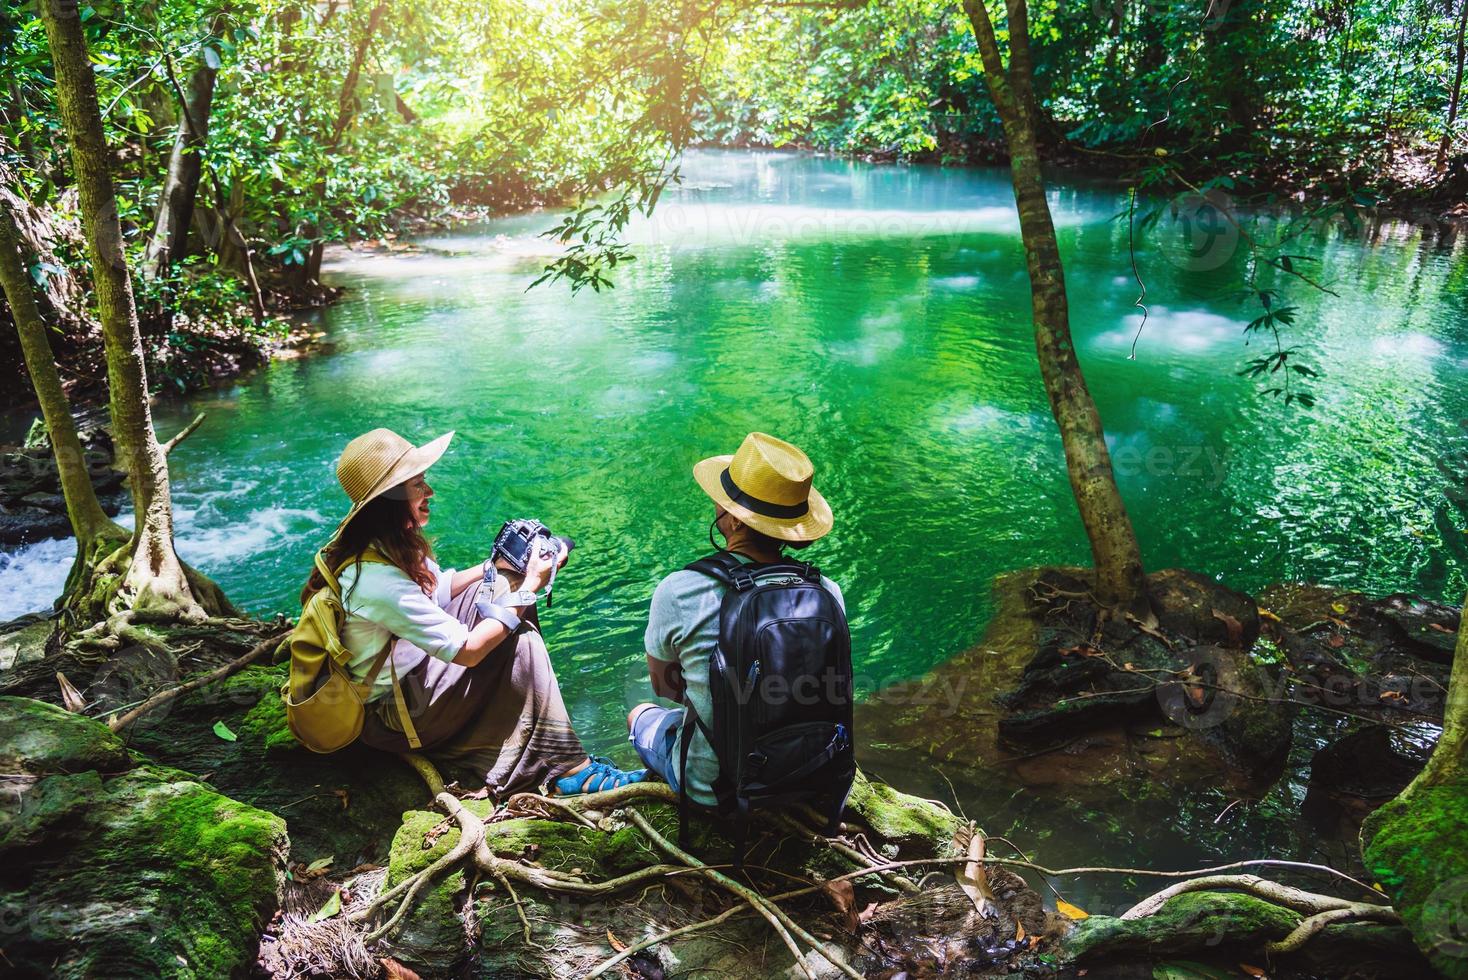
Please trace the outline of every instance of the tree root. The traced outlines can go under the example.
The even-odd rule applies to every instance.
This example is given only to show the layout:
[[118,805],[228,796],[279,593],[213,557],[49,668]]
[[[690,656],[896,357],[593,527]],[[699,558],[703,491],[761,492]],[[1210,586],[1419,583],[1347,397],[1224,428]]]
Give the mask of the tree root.
[[807,974],[811,974],[790,935],[798,936],[843,973],[857,980],[861,980],[861,975],[844,962],[837,959],[818,941],[796,923],[782,910],[763,896],[717,871],[677,847],[660,834],[643,815],[633,810],[626,810],[627,818],[653,841],[659,848],[685,865],[697,869],[711,880],[748,902],[775,928],[795,956],[797,962]]
[[114,732],[120,731],[144,715],[165,703],[208,684],[231,676],[261,657],[264,653],[274,650],[289,633],[279,633],[262,639],[243,656],[215,670],[182,684],[155,693],[126,714],[108,721],[108,728]]
[[1355,903],[1343,908],[1330,909],[1307,917],[1285,938],[1266,947],[1267,951],[1273,954],[1291,953],[1298,950],[1330,924],[1354,921],[1370,921],[1394,924],[1401,924],[1401,917],[1392,907],[1365,903]]
[[1137,920],[1157,913],[1170,898],[1184,893],[1227,889],[1243,891],[1306,916],[1285,938],[1264,947],[1271,954],[1295,953],[1328,925],[1356,921],[1370,921],[1399,924],[1402,919],[1391,906],[1381,903],[1357,902],[1305,891],[1250,874],[1207,876],[1186,880],[1164,889],[1135,905],[1120,917],[1125,920]]
[[408,912],[420,891],[438,875],[474,853],[484,839],[485,827],[482,821],[469,811],[451,793],[439,792],[434,801],[459,823],[461,833],[459,841],[433,864],[380,895],[354,918],[360,920],[368,919],[399,894],[406,893],[394,913],[383,925],[364,936],[365,943],[373,943],[392,931]]
[[1290,861],[1256,860],[1191,871],[1159,872],[1148,869],[1097,867],[1051,869],[1030,861],[989,856],[981,843],[961,856],[879,862],[848,844],[821,837],[788,815],[770,815],[773,824],[826,844],[859,867],[830,879],[769,897],[733,879],[673,844],[633,804],[642,800],[676,803],[677,795],[663,783],[635,783],[605,792],[561,798],[523,792],[510,798],[506,807],[537,810],[591,827],[604,826],[602,817],[624,818],[672,862],[651,865],[610,880],[589,881],[579,874],[546,868],[522,859],[497,856],[488,826],[504,815],[482,819],[445,788],[441,774],[425,757],[411,753],[402,756],[432,792],[435,805],[459,825],[460,837],[443,856],[344,916],[353,928],[363,928],[390,908],[388,917],[362,937],[366,944],[381,940],[400,926],[423,890],[461,863],[499,882],[513,900],[527,942],[532,942],[533,930],[516,888],[517,884],[551,893],[602,898],[625,889],[657,883],[675,875],[695,874],[738,899],[739,903],[709,919],[675,928],[623,948],[589,973],[587,980],[602,976],[638,952],[692,932],[716,926],[737,916],[757,914],[766,920],[807,977],[814,977],[804,944],[846,976],[859,979],[861,975],[794,920],[778,903],[820,892],[835,883],[880,874],[910,895],[921,887],[894,873],[909,868],[953,867],[970,875],[990,864],[1029,868],[1047,876],[1097,872],[1187,878],[1138,903],[1121,917],[1133,920],[1153,914],[1175,895],[1212,889],[1239,889],[1287,908],[1305,917],[1287,937],[1267,947],[1269,952],[1295,952],[1330,924],[1353,921],[1400,922],[1391,906],[1313,893],[1248,874],[1220,874],[1245,867],[1271,866],[1327,873],[1369,890],[1364,884],[1329,867]]
[[1362,903],[1353,903],[1346,900],[1310,892],[1284,885],[1253,875],[1208,876],[1186,880],[1162,890],[1135,905],[1119,918],[1133,920],[1155,914],[1169,898],[1188,892],[1223,889],[1241,890],[1301,913],[1311,915],[1326,911],[1350,908]]

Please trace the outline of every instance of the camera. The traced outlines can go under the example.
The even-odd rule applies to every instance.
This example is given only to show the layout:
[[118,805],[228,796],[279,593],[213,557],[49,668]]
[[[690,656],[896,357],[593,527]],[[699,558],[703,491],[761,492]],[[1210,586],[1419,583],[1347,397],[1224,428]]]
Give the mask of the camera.
[[527,568],[532,553],[531,549],[536,548],[540,557],[545,558],[554,556],[561,552],[569,552],[574,546],[572,539],[554,536],[546,526],[533,519],[518,519],[505,522],[496,535],[492,550],[493,559],[502,561],[516,572],[523,575]]

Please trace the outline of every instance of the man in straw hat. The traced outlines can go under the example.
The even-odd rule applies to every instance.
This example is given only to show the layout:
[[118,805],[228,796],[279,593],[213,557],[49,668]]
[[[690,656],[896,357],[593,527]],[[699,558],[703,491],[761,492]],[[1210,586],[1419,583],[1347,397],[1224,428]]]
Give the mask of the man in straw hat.
[[[493,571],[490,558],[462,571],[440,569],[424,534],[434,494],[424,474],[446,451],[452,432],[419,447],[389,429],[379,428],[350,441],[336,466],[338,479],[352,506],[323,551],[324,564],[336,573],[346,614],[340,641],[353,654],[349,667],[353,681],[362,684],[385,644],[393,644],[389,667],[376,673],[360,740],[371,747],[400,753],[410,748],[409,727],[430,754],[472,770],[499,799],[518,791],[546,788],[560,794],[599,791],[642,780],[645,771],[624,772],[605,759],[589,759],[573,729],[534,614],[537,593],[568,552],[543,557],[533,548],[523,579],[504,589],[506,575]],[[302,591],[302,601],[328,583],[317,569]],[[392,688],[395,675],[400,683],[408,717],[403,721]]]
[[[793,445],[761,432],[749,433],[735,454],[702,459],[693,469],[694,480],[714,502],[714,519],[708,536],[716,549],[729,552],[745,564],[779,562],[784,549],[803,549],[832,530],[832,513],[825,499],[812,487],[813,467],[806,454]],[[665,577],[654,591],[645,638],[645,650],[654,694],[687,705],[702,720],[712,717],[708,658],[718,644],[724,587],[711,577],[684,568]],[[720,770],[715,752],[684,707],[670,708],[643,702],[628,713],[629,738],[647,768],[680,790],[678,740],[684,724],[690,726],[686,771],[688,799],[708,807],[717,804],[712,785]],[[821,582],[845,611],[840,588],[827,577]],[[726,540],[721,550],[712,536],[717,529]]]

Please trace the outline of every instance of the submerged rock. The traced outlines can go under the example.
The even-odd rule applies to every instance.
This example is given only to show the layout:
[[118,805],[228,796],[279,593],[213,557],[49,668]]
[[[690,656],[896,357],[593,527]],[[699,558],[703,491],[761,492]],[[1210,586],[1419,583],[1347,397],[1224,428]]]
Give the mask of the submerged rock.
[[1260,604],[1273,618],[1269,634],[1297,676],[1290,696],[1388,721],[1417,720],[1440,721],[1461,610],[1400,593],[1376,599],[1356,592],[1311,584],[1287,583],[1268,586],[1259,595]]
[[1287,706],[1261,699],[1277,687],[1273,673],[1249,653],[1260,627],[1251,599],[1195,573],[1170,569],[1149,577],[1158,620],[1155,626],[1103,616],[1091,600],[1083,569],[1025,569],[998,577],[994,584],[995,611],[980,642],[919,680],[879,691],[858,708],[857,724],[866,741],[868,760],[929,755],[933,764],[990,794],[1012,795],[1019,787],[1066,786],[1068,798],[1100,805],[1155,783],[1169,789],[1220,789],[1236,797],[1259,795],[1280,773],[1290,747],[1292,713]]
[[3,946],[7,966],[22,975],[72,977],[170,976],[211,978],[246,975],[254,961],[260,927],[274,911],[288,844],[283,820],[225,796],[186,773],[135,761],[122,742],[103,725],[35,700],[0,697],[1,752],[7,772],[0,812],[0,903],[8,923],[21,923]]
[[1365,816],[1400,793],[1424,766],[1431,751],[1432,738],[1425,734],[1390,726],[1371,726],[1346,735],[1316,752],[1311,761],[1308,791],[1301,810],[1326,837],[1354,840]]

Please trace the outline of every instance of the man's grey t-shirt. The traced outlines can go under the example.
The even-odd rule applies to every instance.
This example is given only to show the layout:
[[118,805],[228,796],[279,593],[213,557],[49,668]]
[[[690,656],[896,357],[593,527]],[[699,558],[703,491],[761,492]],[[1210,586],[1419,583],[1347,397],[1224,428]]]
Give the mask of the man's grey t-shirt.
[[[653,593],[644,646],[648,655],[658,660],[679,664],[685,686],[685,699],[707,726],[712,724],[712,705],[709,683],[709,659],[717,644],[724,587],[715,579],[697,572],[679,570],[665,577]],[[712,807],[717,802],[710,786],[718,774],[717,757],[702,733],[695,728],[691,733],[685,787],[691,800]],[[823,576],[822,583],[833,595],[844,612],[844,599],[840,589],[832,580]],[[677,767],[679,756],[675,748],[671,763]],[[750,560],[741,555],[736,555],[747,564]],[[693,724],[685,716],[684,724]]]

